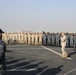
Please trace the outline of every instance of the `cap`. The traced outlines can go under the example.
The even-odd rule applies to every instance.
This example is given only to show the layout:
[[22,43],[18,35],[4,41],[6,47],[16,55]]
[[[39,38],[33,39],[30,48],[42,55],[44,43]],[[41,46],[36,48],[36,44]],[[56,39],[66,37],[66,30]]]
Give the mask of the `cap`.
[[0,30],[0,33],[4,33],[4,30],[3,32],[1,28]]

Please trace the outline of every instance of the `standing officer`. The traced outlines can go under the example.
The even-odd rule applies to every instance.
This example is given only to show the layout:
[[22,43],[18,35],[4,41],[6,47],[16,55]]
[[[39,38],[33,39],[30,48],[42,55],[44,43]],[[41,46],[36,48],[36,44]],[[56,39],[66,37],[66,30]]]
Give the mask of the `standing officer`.
[[76,34],[74,34],[74,50],[76,50]]
[[52,46],[55,46],[55,39],[56,41],[55,33],[52,33]]
[[61,34],[60,40],[61,38],[61,45],[62,57],[65,58],[67,57],[67,53],[65,52],[66,42],[66,37],[63,31]]
[[35,33],[35,45],[38,45],[39,43],[39,37],[38,33],[39,32]]
[[56,35],[56,46],[59,47],[59,40],[60,36],[58,32]]
[[0,42],[1,48],[0,49],[2,49],[2,55],[0,59],[0,64],[4,65],[3,66],[3,70],[2,68],[3,72],[2,70],[2,75],[5,75],[6,71],[5,58],[6,46],[6,45],[2,40],[2,33],[3,33],[5,32],[0,29]]
[[72,33],[70,36],[70,47],[73,47],[73,42],[74,38]]
[[66,33],[66,47],[69,47],[69,35],[70,34]]
[[49,45],[50,47],[51,43],[51,37],[49,31],[47,34],[47,45]]
[[47,37],[45,32],[43,32],[42,41],[43,45],[47,45]]
[[24,36],[25,42],[25,44],[28,44],[27,40],[29,39],[27,39],[28,37],[26,32]]
[[42,45],[42,33],[39,33],[39,45]]
[[31,35],[31,44],[34,45],[34,41],[35,37],[33,32]]
[[28,45],[32,44],[31,43],[31,33],[28,33]]

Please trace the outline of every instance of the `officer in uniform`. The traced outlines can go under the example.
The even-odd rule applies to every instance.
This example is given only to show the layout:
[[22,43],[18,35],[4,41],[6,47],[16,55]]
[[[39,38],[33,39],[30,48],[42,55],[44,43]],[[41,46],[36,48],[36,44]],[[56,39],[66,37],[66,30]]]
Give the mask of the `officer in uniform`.
[[47,37],[45,32],[43,32],[42,41],[43,45],[47,45]]
[[34,37],[35,39],[34,33],[32,33],[31,37],[32,43],[31,41],[32,45],[34,45]]
[[56,46],[59,47],[59,40],[60,36],[57,32],[56,37]]
[[47,34],[47,45],[49,45],[50,47],[51,43],[51,37],[49,31]]
[[28,45],[32,44],[31,43],[31,33],[28,33]]
[[50,33],[50,44],[52,47],[52,33]]
[[56,38],[55,33],[52,33],[52,46],[55,46],[55,42]]
[[39,43],[39,38],[38,31],[35,35],[35,45],[38,45]]
[[66,47],[69,47],[69,35],[70,34],[66,33]]
[[6,70],[5,59],[6,46],[6,45],[2,40],[2,33],[3,33],[5,32],[0,29],[0,44],[2,45],[3,53],[0,59],[0,63],[3,64],[4,68],[4,70],[3,75],[5,75]]
[[70,36],[70,47],[73,47],[73,42],[74,38],[72,33]]
[[39,33],[39,45],[42,45],[42,33]]
[[74,34],[74,50],[76,50],[76,34]]
[[24,41],[26,45],[27,43],[27,33],[25,33],[24,36]]
[[61,45],[62,57],[65,58],[67,57],[67,54],[65,50],[66,44],[66,37],[63,31],[61,34],[60,40],[61,38]]

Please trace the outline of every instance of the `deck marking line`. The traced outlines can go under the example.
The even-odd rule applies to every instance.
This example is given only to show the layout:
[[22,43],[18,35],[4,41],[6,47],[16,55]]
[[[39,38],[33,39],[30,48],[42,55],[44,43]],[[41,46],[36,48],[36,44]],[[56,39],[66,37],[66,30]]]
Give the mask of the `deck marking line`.
[[[62,54],[49,48],[48,48],[44,46],[40,46],[43,47],[45,49],[46,49],[60,56],[62,56]],[[73,59],[69,57],[68,57],[67,59]]]

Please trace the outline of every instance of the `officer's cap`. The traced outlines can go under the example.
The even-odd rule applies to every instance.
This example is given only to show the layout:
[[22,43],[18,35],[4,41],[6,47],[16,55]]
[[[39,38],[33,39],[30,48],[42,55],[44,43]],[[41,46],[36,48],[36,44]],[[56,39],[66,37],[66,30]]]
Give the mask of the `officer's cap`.
[[0,30],[0,33],[4,33],[4,30],[3,32],[1,28]]

